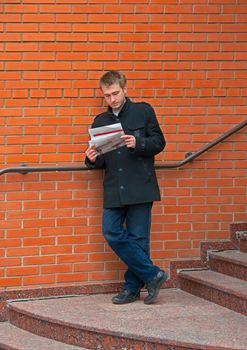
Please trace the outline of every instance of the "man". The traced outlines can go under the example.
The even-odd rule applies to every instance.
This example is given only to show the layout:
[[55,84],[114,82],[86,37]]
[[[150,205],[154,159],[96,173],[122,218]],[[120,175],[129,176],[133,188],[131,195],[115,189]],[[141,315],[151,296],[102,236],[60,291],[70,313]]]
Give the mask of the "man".
[[111,299],[114,304],[123,304],[133,302],[140,298],[140,289],[146,286],[148,293],[144,300],[144,304],[150,304],[155,301],[162,285],[168,277],[165,271],[154,265],[150,258],[149,252],[150,238],[151,212],[153,201],[160,200],[160,194],[154,167],[154,156],[162,151],[165,146],[165,140],[152,107],[146,103],[134,103],[126,95],[126,80],[124,75],[117,71],[109,71],[100,78],[100,87],[108,107],[107,111],[97,116],[92,124],[92,128],[104,126],[121,122],[125,135],[121,136],[126,145],[99,156],[93,145],[86,150],[86,157],[85,164],[92,169],[105,169],[105,173],[103,186],[104,190],[103,216],[102,220],[103,234],[109,245],[122,261],[126,264],[128,268],[125,274],[125,282],[122,291]]

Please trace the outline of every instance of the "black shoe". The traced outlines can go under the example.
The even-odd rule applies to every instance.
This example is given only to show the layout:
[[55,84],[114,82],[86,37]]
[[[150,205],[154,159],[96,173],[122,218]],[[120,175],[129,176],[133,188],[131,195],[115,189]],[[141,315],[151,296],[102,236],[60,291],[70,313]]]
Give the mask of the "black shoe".
[[134,292],[125,289],[125,290],[122,291],[117,295],[112,298],[112,302],[115,304],[124,304],[133,302],[140,298],[140,292]]
[[160,270],[154,278],[146,285],[148,292],[148,296],[144,299],[144,303],[147,304],[152,304],[156,299],[159,293],[161,287],[163,283],[167,280],[168,276],[165,271],[161,270]]

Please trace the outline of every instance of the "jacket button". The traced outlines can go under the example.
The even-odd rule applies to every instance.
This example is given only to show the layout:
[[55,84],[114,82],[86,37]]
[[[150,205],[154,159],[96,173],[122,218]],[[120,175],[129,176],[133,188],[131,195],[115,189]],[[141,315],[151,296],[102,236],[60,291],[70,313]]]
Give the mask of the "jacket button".
[[123,190],[124,188],[124,186],[120,186],[120,189]]
[[124,170],[121,168],[119,168],[120,173],[122,171]]
[[118,151],[117,154],[120,155],[121,153],[121,151]]

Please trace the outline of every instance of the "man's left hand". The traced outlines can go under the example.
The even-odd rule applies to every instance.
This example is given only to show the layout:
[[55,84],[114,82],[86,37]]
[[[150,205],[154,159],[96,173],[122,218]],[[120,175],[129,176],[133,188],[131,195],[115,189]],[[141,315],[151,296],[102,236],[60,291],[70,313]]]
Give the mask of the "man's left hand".
[[124,135],[120,137],[124,140],[124,141],[127,147],[130,148],[135,148],[136,146],[136,138],[132,135]]

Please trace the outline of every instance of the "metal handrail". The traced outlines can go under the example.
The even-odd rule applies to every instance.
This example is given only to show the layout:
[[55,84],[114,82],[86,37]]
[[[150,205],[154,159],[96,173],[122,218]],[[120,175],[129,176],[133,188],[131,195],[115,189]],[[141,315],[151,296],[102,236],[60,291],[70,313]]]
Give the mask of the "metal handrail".
[[[191,152],[186,154],[186,159],[182,160],[175,163],[156,163],[155,166],[157,168],[176,168],[181,167],[190,162],[213,147],[241,129],[247,125],[247,120],[245,120],[217,138],[211,142],[207,144],[197,151],[193,153]],[[42,172],[65,171],[79,171],[90,170],[85,166],[28,166],[24,164],[23,165],[11,168],[7,168],[0,170],[0,175],[8,173],[18,173],[25,174],[33,172]]]

